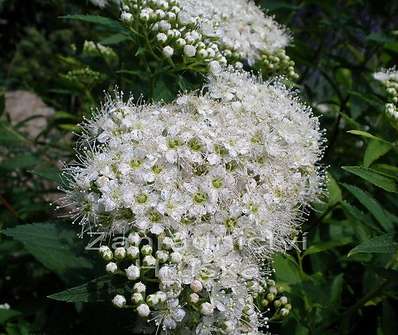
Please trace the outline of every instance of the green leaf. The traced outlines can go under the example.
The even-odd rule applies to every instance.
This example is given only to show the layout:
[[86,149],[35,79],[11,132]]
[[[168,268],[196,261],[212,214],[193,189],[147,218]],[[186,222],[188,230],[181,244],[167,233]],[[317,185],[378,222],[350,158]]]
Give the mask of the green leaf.
[[20,312],[12,309],[0,309],[0,325],[5,325],[5,323],[12,319],[21,315],[22,315]]
[[291,256],[279,254],[274,257],[273,261],[273,265],[276,272],[275,273],[277,279],[282,282],[289,284],[295,284],[301,282],[301,278],[298,266]]
[[388,176],[397,180],[398,180],[398,167],[386,164],[375,164],[371,167],[380,173],[381,174]]
[[103,26],[116,31],[123,32],[127,33],[128,31],[124,26],[117,21],[111,19],[106,17],[94,15],[70,15],[66,16],[62,16],[59,18],[74,20],[78,20],[83,22],[92,23],[94,24]]
[[343,273],[338,274],[340,275],[335,276],[332,282],[330,290],[330,304],[335,305],[336,305],[340,304],[341,296],[343,289],[343,284],[344,280],[343,277]]
[[28,142],[28,140],[16,131],[9,125],[3,122],[0,122],[0,144],[6,145],[25,144],[25,146]]
[[347,184],[341,184],[346,188],[364,207],[368,209],[371,214],[373,215],[383,228],[387,231],[391,230],[393,228],[393,224],[379,203],[368,193],[355,186]]
[[44,163],[46,164],[42,164],[33,170],[29,171],[29,172],[33,174],[52,181],[56,182],[56,183],[61,185],[62,181],[59,169],[57,167]]
[[0,164],[0,168],[11,171],[18,169],[24,169],[29,168],[34,166],[39,163],[39,158],[29,153],[27,153],[20,156],[17,156],[7,160],[5,160]]
[[348,257],[349,257],[355,254],[364,253],[384,253],[391,254],[397,251],[398,243],[393,240],[393,234],[384,234],[363,242],[354,248],[348,253]]
[[342,246],[348,244],[352,242],[351,238],[345,238],[343,239],[338,240],[332,241],[334,240],[323,242],[322,242],[310,245],[303,253],[304,257],[305,256],[322,252],[327,251],[331,249],[335,249],[337,247]]
[[48,298],[59,301],[70,302],[76,303],[77,302],[95,302],[108,301],[117,293],[125,294],[131,291],[124,276],[116,276],[104,275],[78,286],[59,292],[49,295]]
[[156,101],[166,101],[166,102],[170,101],[174,98],[173,94],[165,80],[160,79],[156,81],[156,83],[153,94],[153,99]]
[[341,190],[336,181],[330,173],[328,172],[327,176],[327,180],[328,200],[328,207],[332,207],[333,206],[341,201],[342,201],[342,194]]
[[391,144],[391,143],[379,137],[373,135],[365,131],[355,130],[346,131],[348,132],[348,133],[359,136],[366,138],[372,139],[375,140],[386,143]]
[[369,167],[372,163],[387,153],[392,147],[389,143],[382,142],[378,140],[374,140],[372,139],[367,146],[364,156],[363,163],[365,167]]
[[65,225],[49,223],[32,223],[34,224],[19,225],[14,228],[10,228],[3,231],[6,236],[12,237],[23,244],[27,251],[31,253],[36,259],[49,269],[61,275],[67,274],[71,271],[75,272],[79,269],[91,269],[93,264],[86,259],[79,256],[76,251],[80,245],[76,240],[76,235],[74,231],[70,229],[66,229]]
[[128,40],[132,40],[131,39],[128,35],[120,33],[118,33],[109,36],[103,39],[98,43],[100,43],[104,45],[115,45]]
[[387,177],[370,168],[363,167],[357,166],[343,166],[342,169],[356,175],[380,188],[384,189],[386,191],[396,193],[398,190],[396,183],[393,179]]

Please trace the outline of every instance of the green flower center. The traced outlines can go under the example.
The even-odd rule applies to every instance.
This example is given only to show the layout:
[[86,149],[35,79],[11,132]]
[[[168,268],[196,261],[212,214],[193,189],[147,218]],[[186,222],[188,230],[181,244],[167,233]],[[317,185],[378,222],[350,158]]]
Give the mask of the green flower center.
[[194,202],[198,204],[200,204],[206,202],[208,199],[208,195],[206,193],[202,192],[196,192],[193,197]]

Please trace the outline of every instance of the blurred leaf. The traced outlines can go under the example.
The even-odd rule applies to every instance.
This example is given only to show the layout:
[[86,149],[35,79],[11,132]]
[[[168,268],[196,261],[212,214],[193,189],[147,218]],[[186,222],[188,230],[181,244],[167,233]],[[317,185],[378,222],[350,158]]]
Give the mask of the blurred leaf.
[[386,143],[391,144],[391,143],[379,137],[373,135],[367,132],[358,130],[349,130],[351,131],[346,131],[351,134],[356,135],[367,138],[379,141]]
[[153,99],[156,101],[162,101],[162,100],[166,102],[171,101],[174,97],[173,93],[170,89],[169,85],[167,84],[165,80],[160,79],[156,81],[156,82],[153,94]]
[[4,122],[0,121],[0,144],[6,145],[17,144],[27,144],[28,140],[16,131],[9,125]]
[[39,163],[39,159],[38,157],[34,155],[29,153],[25,153],[24,155],[18,156],[5,160],[0,163],[0,169],[3,169],[12,171],[18,169],[24,169],[29,168],[34,166]]
[[363,242],[354,248],[348,253],[348,257],[349,257],[355,254],[362,253],[386,253],[391,254],[397,251],[398,243],[393,240],[393,234],[383,234],[385,235],[378,236],[367,241]]
[[273,264],[275,271],[276,278],[280,281],[284,282],[288,284],[295,284],[301,282],[301,278],[300,273],[298,267],[296,263],[291,256],[287,255],[277,254],[273,260]]
[[23,244],[27,251],[31,253],[36,259],[49,269],[61,275],[67,274],[71,271],[75,272],[78,269],[91,269],[93,264],[86,259],[78,256],[76,252],[78,244],[76,244],[76,236],[74,231],[65,229],[64,225],[51,223],[34,223],[32,224],[20,225],[14,228],[5,229],[2,233],[15,239]]
[[343,277],[343,273],[340,273],[333,278],[333,280],[330,291],[330,302],[332,305],[336,305],[340,304],[341,296],[343,289],[343,285],[344,281]]
[[109,295],[110,284],[111,282],[111,276],[105,275],[78,286],[53,294],[48,296],[48,298],[59,301],[70,302],[93,302],[106,301]]
[[368,193],[355,186],[347,184],[342,184],[361,204],[369,210],[369,211],[376,219],[386,231],[390,231],[393,227],[392,223],[379,203]]
[[328,207],[331,207],[338,203],[342,200],[342,195],[341,190],[336,181],[330,173],[328,171],[327,176],[327,180],[328,200]]
[[394,180],[382,175],[375,170],[369,168],[358,166],[343,166],[342,169],[356,175],[369,182],[385,190],[386,191],[396,193],[398,189],[396,184]]
[[74,20],[77,20],[85,22],[103,26],[116,31],[128,33],[128,30],[121,24],[117,21],[111,19],[107,17],[92,15],[70,15],[66,16],[63,16],[59,18]]
[[5,325],[5,323],[12,319],[21,315],[22,314],[18,311],[11,309],[0,309],[0,325]]
[[351,238],[347,238],[334,241],[319,242],[311,245],[303,252],[304,257],[305,256],[310,255],[326,251],[337,248],[337,247],[342,246],[348,244],[352,242]]
[[33,174],[55,182],[58,184],[62,183],[61,175],[59,169],[56,167],[47,163],[44,163],[34,169],[35,170],[28,171]]
[[107,37],[99,41],[101,42],[98,42],[104,45],[113,45],[121,43],[131,39],[128,35],[120,33],[118,33]]
[[392,147],[390,144],[376,140],[370,140],[365,152],[363,161],[365,167],[369,167],[372,163],[387,153]]

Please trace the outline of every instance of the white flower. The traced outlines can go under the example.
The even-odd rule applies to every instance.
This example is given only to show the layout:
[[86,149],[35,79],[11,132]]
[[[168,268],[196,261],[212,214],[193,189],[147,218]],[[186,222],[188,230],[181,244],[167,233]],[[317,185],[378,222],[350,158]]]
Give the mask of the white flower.
[[202,303],[200,307],[200,310],[202,314],[208,316],[208,315],[212,315],[214,311],[214,306],[211,304],[207,302],[203,303]]
[[110,273],[114,273],[116,272],[118,268],[116,263],[112,262],[109,262],[106,266],[106,271]]
[[127,248],[126,252],[127,256],[128,256],[132,259],[136,259],[139,255],[140,251],[139,253],[139,248],[135,246],[131,246]]
[[140,269],[138,267],[134,265],[130,265],[126,270],[125,268],[126,275],[129,281],[130,280],[135,280],[139,278],[140,276]]
[[10,309],[10,305],[7,303],[2,303],[4,304],[0,304],[0,309],[6,309],[6,310]]
[[140,317],[148,317],[150,313],[150,309],[148,305],[146,304],[141,304],[137,307],[137,311]]
[[126,300],[124,296],[122,295],[117,295],[113,298],[112,302],[116,307],[121,308],[125,306],[126,304]]

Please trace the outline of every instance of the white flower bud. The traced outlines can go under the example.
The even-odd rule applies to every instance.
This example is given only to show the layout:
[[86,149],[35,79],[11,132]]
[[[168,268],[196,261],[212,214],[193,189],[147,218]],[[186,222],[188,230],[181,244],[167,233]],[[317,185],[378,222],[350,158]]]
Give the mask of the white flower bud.
[[177,308],[179,309],[176,309],[173,316],[174,318],[177,322],[181,322],[184,318],[186,314],[185,310],[181,308]]
[[168,22],[164,20],[163,20],[158,23],[159,25],[159,30],[164,31],[162,32],[166,32],[171,29],[171,24]]
[[114,255],[117,260],[121,260],[125,258],[126,254],[126,249],[123,247],[119,247],[115,249],[114,254]]
[[111,262],[107,264],[106,267],[106,271],[110,273],[114,273],[116,272],[118,268],[116,263],[112,262]]
[[216,74],[220,72],[221,71],[221,67],[219,63],[220,62],[215,61],[211,61],[209,64],[209,69],[212,74]]
[[123,308],[126,304],[126,300],[124,296],[122,295],[117,295],[113,298],[112,302],[115,306],[119,308]]
[[130,246],[129,248],[128,246],[126,253],[128,257],[134,260],[135,259],[139,256],[139,248],[135,246]]
[[286,296],[283,296],[279,299],[280,301],[283,305],[287,304],[288,300]]
[[113,254],[109,247],[105,246],[101,246],[99,250],[100,254],[104,260],[108,261],[112,260],[113,256]]
[[121,20],[125,22],[130,22],[132,18],[132,14],[127,12],[122,12],[121,16]]
[[148,305],[146,304],[140,304],[137,308],[138,315],[141,317],[148,317],[150,313],[150,309]]
[[157,40],[162,43],[166,42],[167,40],[167,36],[166,34],[161,32],[162,33],[158,33],[156,36]]
[[143,264],[146,266],[154,266],[156,264],[156,260],[152,255],[148,255],[143,258]]
[[141,293],[145,293],[146,289],[145,283],[144,285],[142,282],[138,282],[134,284],[133,288],[134,292]]
[[137,233],[130,233],[128,237],[128,241],[131,245],[138,246],[141,240],[141,238],[139,234]]
[[170,254],[170,258],[171,262],[177,264],[181,262],[182,258],[181,254],[177,252],[174,252]]
[[150,296],[149,294],[146,300],[147,304],[150,306],[156,306],[159,302],[159,297],[155,294],[151,294]]
[[203,303],[202,302],[200,310],[203,315],[208,316],[213,314],[214,310],[214,306],[211,304],[207,302]]
[[159,262],[161,263],[165,263],[167,261],[169,256],[167,251],[162,250],[158,250],[156,253],[156,257]]
[[289,310],[285,308],[282,308],[280,311],[281,315],[284,317],[288,315],[289,314]]
[[170,249],[172,248],[174,244],[172,239],[168,237],[166,237],[162,240],[162,244],[161,246],[165,249]]
[[135,280],[139,278],[140,276],[140,270],[137,266],[133,265],[130,265],[126,270],[125,268],[126,275],[129,280]]
[[200,282],[202,281],[197,280],[193,280],[190,285],[191,290],[196,293],[198,293],[202,291],[203,287],[202,283]]
[[156,295],[158,298],[160,303],[162,303],[166,301],[167,299],[167,294],[165,292],[161,291],[157,291],[156,294]]
[[165,56],[167,57],[171,57],[174,53],[174,49],[171,47],[169,46],[165,46],[167,47],[164,47],[162,51]]
[[136,292],[135,294],[134,292],[131,298],[131,301],[135,304],[137,305],[143,302],[144,302],[144,298],[142,294]]
[[188,57],[194,57],[196,54],[196,47],[192,45],[185,45],[184,48],[184,54]]
[[195,304],[199,301],[200,297],[199,296],[197,293],[193,293],[191,294],[190,295],[190,302],[194,304]]
[[153,250],[151,246],[149,245],[144,245],[143,247],[142,245],[141,251],[142,255],[151,255]]
[[178,38],[176,41],[176,44],[181,47],[185,46],[186,45],[186,41],[182,38]]

